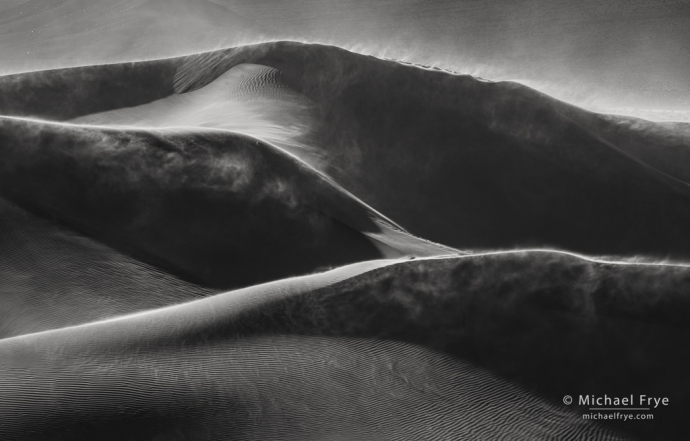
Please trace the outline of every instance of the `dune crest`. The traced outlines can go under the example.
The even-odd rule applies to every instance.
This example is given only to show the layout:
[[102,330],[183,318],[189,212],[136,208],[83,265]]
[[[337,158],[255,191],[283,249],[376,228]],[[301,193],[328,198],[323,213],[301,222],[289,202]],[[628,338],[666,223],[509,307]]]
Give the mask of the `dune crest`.
[[[169,59],[32,72],[0,78],[0,440],[242,440],[633,439],[685,439],[690,399],[689,360],[690,270],[689,127],[590,113],[513,82],[488,82],[469,76],[361,55],[331,46],[274,41]],[[135,28],[147,36],[147,19],[164,15],[166,22],[191,24],[178,38],[208,33],[195,27],[208,21],[223,27],[226,8],[201,0],[198,10],[187,0],[121,0]],[[672,405],[653,410],[654,420],[586,421],[587,407],[563,399],[580,395],[632,396],[666,397]],[[47,4],[31,0],[27,24],[58,11],[103,13],[108,5],[71,0]],[[92,16],[75,28],[87,27],[101,19]]]
[[0,180],[0,194],[22,206],[54,217],[79,231],[160,267],[208,287],[227,289],[314,271],[320,268],[387,256],[449,254],[457,251],[412,236],[301,161],[273,146],[243,135],[226,131],[180,130],[131,130],[49,123],[24,119],[0,118],[0,152],[5,159]]
[[[36,411],[0,400],[4,412],[28,412],[23,424],[33,424],[36,440],[48,433],[77,433],[85,439],[93,433],[79,418],[96,418],[103,427],[115,427],[119,437],[142,431],[150,436],[207,430],[209,439],[220,436],[255,437],[269,429],[276,439],[298,439],[288,422],[298,417],[324,422],[336,407],[347,416],[363,411],[379,420],[400,398],[397,425],[415,421],[403,434],[404,439],[436,439],[443,434],[456,439],[471,429],[481,439],[503,433],[526,437],[570,439],[625,439],[652,435],[668,439],[684,426],[683,403],[690,391],[686,375],[689,360],[678,355],[690,337],[685,319],[689,305],[685,293],[690,268],[674,266],[624,265],[598,263],[559,253],[538,251],[462,257],[361,263],[316,275],[299,277],[220,294],[192,302],[110,320],[0,340],[0,381],[16,403],[41,403],[41,415],[53,415],[39,422]],[[582,390],[589,394],[662,393],[679,406],[664,408],[653,421],[592,425],[558,403],[564,394]],[[348,399],[349,393],[325,402],[320,388],[349,391],[361,398],[372,385],[362,375],[367,372],[397,377],[401,388],[381,399]],[[364,428],[365,439],[389,433],[384,426],[363,422],[309,424],[321,436],[347,437],[351,426]],[[38,398],[33,387],[22,386],[30,379],[25,366],[41,366],[41,377],[61,385],[54,393],[66,397],[65,408],[56,408],[52,397]],[[316,390],[305,394],[294,376],[330,376],[335,380],[307,382]],[[0,432],[11,437],[23,429],[19,419],[0,423]],[[275,393],[282,397],[252,419],[251,415],[266,395]],[[267,389],[245,389],[248,372],[255,372]],[[306,398],[310,416],[293,414],[298,400]],[[60,415],[87,407],[91,410],[69,420]],[[185,403],[195,422],[185,419],[176,403]],[[424,427],[425,413],[446,422]],[[89,393],[107,383],[108,399]],[[151,387],[131,389],[132,385],[158,378]],[[481,419],[460,418],[458,413],[477,412]],[[131,411],[114,412],[124,402],[132,403]],[[295,360],[320,360],[307,368]],[[183,381],[176,381],[181,366],[186,373]],[[222,412],[227,418],[209,417],[212,412]],[[501,379],[486,375],[485,369],[500,375]],[[204,390],[204,400],[191,391]],[[502,423],[482,424],[503,417]],[[110,366],[104,378],[100,367]]]
[[23,334],[37,332],[100,320],[116,316],[165,306],[211,295],[217,291],[187,283],[159,269],[133,259],[95,241],[77,234],[54,221],[43,219],[18,207],[4,199],[0,199],[0,309],[0,339]]
[[173,95],[151,103],[133,107],[92,114],[71,120],[74,124],[116,125],[140,127],[176,127],[189,126],[221,128],[258,138],[277,146],[297,156],[314,167],[322,168],[323,152],[305,142],[314,117],[310,111],[313,106],[307,98],[292,90],[280,81],[280,71],[269,67],[249,64],[241,64],[230,69],[207,86],[193,92]]
[[152,59],[196,52],[229,45],[245,39],[251,34],[255,38],[262,33],[262,25],[212,1],[204,0],[28,0],[17,4],[8,4],[4,0],[0,6],[0,52],[7,62],[0,66],[0,72],[9,73],[40,70],[48,68],[120,62],[142,59]]
[[[273,118],[265,106],[251,129],[268,137],[281,133],[279,138],[293,142],[291,121],[300,120],[299,153],[344,188],[415,235],[458,249],[543,248],[565,249],[587,254],[637,255],[682,260],[690,259],[690,240],[682,220],[690,216],[690,193],[682,167],[688,148],[687,137],[671,135],[667,126],[653,123],[643,130],[626,128],[605,117],[565,104],[517,83],[480,81],[471,77],[364,56],[333,47],[280,41],[128,66],[130,82],[118,85],[120,99],[98,90],[89,68],[43,74],[59,80],[51,89],[49,80],[30,75],[0,85],[12,100],[0,113],[56,119],[89,118],[88,98],[77,95],[72,102],[69,86],[83,80],[95,99],[103,95],[103,110],[111,115],[140,111],[121,107],[149,105],[167,115],[177,101],[196,100],[222,76],[245,64],[261,65],[280,72],[280,83],[290,90],[288,100],[270,101],[280,109],[288,101],[287,111]],[[42,101],[14,92],[28,83],[73,103],[69,110],[45,108]],[[225,125],[222,113],[228,111],[232,121],[242,125],[247,112],[240,117],[232,107],[214,107],[214,114],[195,120],[200,125],[213,118],[214,124]],[[309,102],[309,117],[302,119],[294,105],[297,96]],[[129,86],[133,91],[159,77],[147,98],[126,91]]]

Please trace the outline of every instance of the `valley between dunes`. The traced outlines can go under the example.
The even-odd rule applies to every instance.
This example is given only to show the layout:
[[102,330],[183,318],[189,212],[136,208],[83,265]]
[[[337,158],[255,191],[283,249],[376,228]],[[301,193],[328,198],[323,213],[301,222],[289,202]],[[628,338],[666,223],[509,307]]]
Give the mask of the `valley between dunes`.
[[[690,126],[588,112],[514,82],[497,82],[358,54],[333,46],[280,41],[159,60],[29,72],[0,78],[0,440],[229,440],[683,439],[689,409],[690,279]],[[586,407],[562,404],[564,395],[667,396],[670,405],[653,411],[654,420],[594,421],[581,418]]]

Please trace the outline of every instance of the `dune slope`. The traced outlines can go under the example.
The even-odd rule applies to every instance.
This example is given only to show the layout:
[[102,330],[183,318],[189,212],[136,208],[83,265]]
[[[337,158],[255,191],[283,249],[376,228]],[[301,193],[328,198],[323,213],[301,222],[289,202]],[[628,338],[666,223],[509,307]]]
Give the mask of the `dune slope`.
[[54,217],[75,229],[162,268],[209,287],[230,288],[312,272],[321,268],[386,256],[447,254],[456,251],[410,235],[299,160],[277,148],[249,137],[225,131],[164,130],[160,131],[105,129],[2,117],[0,121],[0,153],[3,157],[0,176],[0,193],[23,207]]
[[210,295],[215,291],[187,283],[171,275],[133,259],[99,243],[77,234],[52,221],[43,219],[0,198],[0,338],[63,327],[174,304]]
[[[690,259],[690,191],[688,126],[589,113],[516,83],[484,81],[468,76],[359,55],[335,47],[276,42],[153,61],[52,70],[0,77],[0,440],[128,440],[633,439],[685,439],[690,401],[689,358],[690,266],[674,262]],[[671,404],[651,411],[653,421],[592,421],[581,418],[587,407],[563,404],[564,395],[665,396]],[[121,0],[134,26],[146,35],[148,20],[163,14],[175,23],[224,25],[224,9],[211,1],[196,9],[191,1]],[[92,14],[84,27],[106,18],[108,5],[71,0],[50,4],[29,0],[23,6],[36,6],[26,23],[59,10]],[[596,259],[573,253],[628,256]]]
[[56,0],[52,1],[29,0],[18,3],[4,2],[0,5],[0,52],[6,61],[0,68],[0,72],[32,71],[59,66],[94,64],[169,56],[205,50],[234,42],[249,34],[257,35],[261,27],[251,20],[209,0]]
[[[128,94],[126,85],[118,86],[122,98],[109,98],[113,92],[104,92],[103,108],[93,111],[86,97],[70,98],[70,85],[85,81],[97,102],[100,95],[85,68],[46,74],[40,81],[35,76],[0,80],[0,90],[14,97],[25,81],[39,94],[52,90],[48,78],[57,77],[55,86],[71,105],[67,110],[44,108],[39,100],[21,105],[0,105],[0,113],[104,124],[139,124],[165,127],[179,123],[247,130],[247,134],[278,144],[298,143],[304,158],[352,193],[417,236],[460,249],[539,247],[566,249],[592,254],[642,255],[686,259],[690,254],[690,239],[683,222],[690,214],[690,195],[683,166],[687,158],[688,138],[671,126],[651,123],[646,128],[625,126],[603,115],[593,114],[558,101],[519,84],[507,82],[491,83],[466,76],[358,55],[335,47],[282,42],[242,47],[174,59],[129,65],[132,91],[141,86],[137,77],[163,78],[147,97]],[[241,90],[261,103],[279,83],[290,94],[271,98],[271,105],[249,110],[238,101],[237,82],[227,87],[227,79],[250,65],[261,65],[275,73],[280,82],[255,82]],[[296,104],[309,102],[309,112]],[[253,121],[248,125],[240,113]]]
[[[538,439],[624,438],[679,439],[686,427],[685,418],[690,389],[686,374],[690,359],[682,355],[690,337],[686,322],[688,267],[597,262],[561,253],[538,251],[515,253],[357,264],[317,275],[294,278],[213,296],[188,303],[116,319],[0,340],[0,381],[8,392],[0,402],[3,413],[27,417],[4,419],[0,426],[4,439],[22,439],[30,432],[34,439],[87,439],[96,435],[137,439],[216,438],[347,439],[361,431],[363,439],[439,439],[516,437]],[[593,426],[578,415],[583,409],[560,405],[563,395],[577,393],[615,396],[637,394],[668,397],[674,405],[654,410],[655,420]],[[46,396],[35,379],[57,385]],[[484,369],[500,374],[500,380]]]
[[316,116],[312,110],[313,104],[302,95],[292,90],[283,83],[278,70],[259,65],[243,64],[232,68],[200,90],[183,94],[175,94],[148,104],[92,114],[71,120],[74,124],[101,125],[117,125],[141,127],[173,127],[188,126],[220,128],[256,137],[279,147],[299,157],[311,165],[321,169],[323,150],[308,143],[307,136]]
[[[327,171],[342,185],[413,232],[431,240],[462,248],[482,248],[547,246],[593,253],[668,255],[686,259],[690,249],[682,222],[688,215],[688,186],[614,144],[620,137],[602,137],[603,131],[568,115],[563,108],[567,106],[518,84],[481,82],[473,78],[361,56],[331,47],[278,44],[271,46],[241,48],[229,54],[217,54],[217,65],[250,61],[280,69],[286,82],[321,106],[315,136],[332,159],[333,167]],[[656,139],[648,148],[660,155],[669,154]],[[197,87],[209,79],[176,81]]]

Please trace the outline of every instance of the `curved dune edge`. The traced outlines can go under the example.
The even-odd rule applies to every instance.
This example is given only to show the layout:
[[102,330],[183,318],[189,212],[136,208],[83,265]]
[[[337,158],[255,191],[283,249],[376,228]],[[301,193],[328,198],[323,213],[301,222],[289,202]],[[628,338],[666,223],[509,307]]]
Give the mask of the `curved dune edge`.
[[144,264],[98,242],[80,235],[55,222],[36,216],[5,200],[0,197],[0,299],[0,338],[59,328],[179,303],[213,294],[217,291],[188,283],[152,266]]
[[228,289],[312,272],[321,268],[384,257],[423,256],[452,253],[457,251],[413,236],[300,160],[276,147],[253,138],[223,130],[104,128],[3,117],[0,121],[0,152],[5,160],[0,179],[0,194],[20,205],[56,218],[73,228],[171,272],[182,275],[204,286]]
[[[471,77],[401,65],[324,46],[280,43],[240,48],[188,57],[176,75],[176,90],[195,90],[229,67],[242,62],[258,62],[281,70],[288,83],[320,106],[322,119],[317,129],[321,145],[348,166],[329,170],[337,181],[371,205],[388,214],[411,231],[428,239],[464,249],[542,247],[574,250],[588,254],[643,254],[687,259],[688,244],[680,245],[681,230],[680,221],[688,216],[688,186],[626,151],[624,139],[588,118],[591,113],[572,107],[516,83],[484,83]],[[675,214],[656,216],[656,202],[667,199]],[[656,137],[649,151],[665,155],[658,147],[668,140]],[[410,173],[419,173],[425,179],[408,182]],[[395,183],[395,190],[377,184],[382,181]],[[316,81],[323,76],[334,80],[323,82]],[[635,219],[651,218],[643,225]]]
[[[353,54],[334,47],[283,42],[243,47],[175,59],[51,71],[0,78],[0,112],[12,115],[0,119],[0,243],[18,247],[0,258],[0,273],[11,273],[13,286],[0,287],[0,329],[12,336],[0,341],[0,440],[355,439],[523,438],[528,439],[685,439],[690,398],[688,371],[690,264],[690,241],[685,220],[690,214],[687,128],[591,114],[512,82],[492,83]],[[666,396],[672,405],[654,411],[654,421],[590,423],[579,418],[584,408],[561,405],[563,395]],[[59,293],[73,288],[89,291],[82,306],[77,292],[60,304]],[[643,256],[613,262],[577,254]],[[448,246],[471,249],[518,249],[466,255]],[[91,256],[94,267],[74,269]],[[65,237],[65,226],[79,232]]]
[[480,81],[474,78],[356,54],[336,47],[276,41],[165,60],[108,66],[93,66],[0,78],[0,90],[6,101],[0,104],[0,114],[64,120],[120,109],[151,104],[157,100],[172,102],[200,94],[222,76],[245,64],[261,65],[280,72],[280,83],[310,103],[307,137],[299,140],[322,161],[323,172],[344,188],[415,235],[459,249],[549,248],[573,250],[585,254],[639,255],[686,260],[690,257],[690,242],[682,220],[690,217],[690,193],[681,164],[688,163],[688,140],[667,125],[653,124],[653,128],[626,126],[559,101],[517,83]]
[[7,71],[35,70],[45,66],[83,65],[87,61],[96,64],[159,57],[163,54],[173,55],[195,52],[239,41],[259,38],[264,32],[263,27],[251,20],[209,0],[127,0],[97,1],[66,0],[46,2],[32,0],[15,2],[8,0],[3,2],[0,18],[3,57],[8,61],[3,63],[2,70]]
[[[541,411],[569,412],[555,404],[565,395],[587,394],[621,396],[642,394],[667,397],[676,406],[655,410],[655,420],[606,425],[609,429],[643,438],[654,436],[675,439],[683,430],[690,387],[686,374],[690,361],[678,356],[690,342],[690,329],[685,321],[690,305],[687,295],[690,267],[666,264],[652,265],[630,262],[602,262],[551,251],[527,251],[456,257],[364,262],[320,274],[289,279],[217,295],[171,307],[93,323],[0,340],[2,371],[20,385],[23,366],[57,365],[54,375],[77,375],[80,370],[122,359],[118,366],[159,366],[160,357],[165,358],[167,368],[155,367],[154,372],[184,373],[187,361],[176,364],[175,357],[215,366],[229,346],[251,344],[257,339],[269,339],[265,351],[282,360],[281,342],[315,338],[397,342],[388,344],[416,345],[476,364],[543,397]],[[566,439],[579,437],[580,425],[569,421],[548,428]],[[495,427],[517,434],[533,423],[513,421]],[[117,367],[110,378],[109,390],[118,390],[123,379]],[[75,385],[60,394],[88,394]],[[227,400],[227,388],[213,391],[220,401]],[[425,369],[421,358],[417,367],[433,377],[438,371]],[[256,369],[237,362],[226,369]],[[136,406],[161,406],[148,398]],[[99,418],[114,418],[105,407]],[[156,423],[144,417],[143,426]],[[446,410],[435,410],[433,415],[443,415]],[[553,421],[540,415],[538,421]]]
[[251,64],[242,64],[233,67],[205,87],[190,93],[172,95],[147,104],[91,114],[70,120],[73,124],[94,125],[114,125],[132,127],[171,127],[190,126],[220,128],[254,137],[290,152],[317,169],[324,168],[321,164],[325,161],[324,152],[305,142],[314,118],[311,114],[314,106],[308,99],[291,89],[281,81],[279,71],[270,67]]
[[[243,312],[252,310],[267,304],[304,293],[318,290],[373,270],[401,262],[399,259],[360,262],[317,274],[305,276],[300,276],[253,286],[208,297],[208,302],[193,301],[167,306],[161,309],[152,310],[71,327],[61,328],[65,332],[75,332],[75,337],[85,327],[100,324],[112,326],[111,330],[120,329],[134,330],[142,326],[154,325],[143,333],[156,339],[156,333],[153,329],[160,325],[159,331],[165,332],[169,328],[171,313],[174,320],[192,329],[205,324],[212,318],[220,318],[217,314],[221,310],[232,316],[225,316],[220,320],[229,320],[235,315],[241,316]],[[50,330],[30,335],[38,335],[59,330]],[[123,319],[127,324],[121,329]]]
[[[280,71],[269,67],[243,63],[232,66],[224,73],[199,89],[173,95],[147,104],[88,115],[70,121],[76,124],[115,125],[153,127],[173,127],[183,125],[222,128],[250,135],[275,144],[295,154],[310,164],[320,169],[325,168],[320,157],[325,157],[328,153],[299,139],[306,139],[311,127],[316,124],[315,117],[298,116],[305,113],[307,107],[316,108],[317,104],[283,84],[275,81],[275,77],[280,75]],[[597,119],[593,114],[546,97],[553,108],[571,118],[609,147],[622,153],[648,169],[650,174],[680,182],[682,191],[690,180],[677,165],[677,159],[670,161],[642,146],[637,140],[640,134],[646,134],[657,142],[663,143],[667,137],[672,143],[689,145],[690,139],[681,135],[683,131],[665,130],[669,126],[641,120],[637,123],[631,118],[605,116]],[[513,122],[502,128],[514,132],[519,130]],[[279,111],[281,117],[267,115],[269,111],[268,107]],[[265,106],[260,103],[270,94],[273,100]],[[524,94],[530,91],[513,88],[515,94]],[[276,88],[287,88],[288,93],[276,93]],[[683,151],[675,147],[674,156],[682,155]],[[622,124],[627,124],[629,131],[620,130]],[[618,137],[624,137],[625,143],[616,142]],[[532,99],[544,100],[537,93]],[[251,107],[245,104],[252,101]],[[609,126],[606,122],[615,122]]]
[[[69,337],[76,340],[80,332],[90,338],[92,326],[104,326],[103,333],[110,341],[115,335],[112,331],[118,329],[130,331],[146,328],[139,338],[149,338],[156,340],[163,337],[157,332],[168,332],[170,320],[184,324],[185,328],[176,328],[175,332],[196,332],[216,320],[230,320],[242,317],[245,312],[268,307],[273,304],[309,293],[325,289],[373,271],[393,266],[414,266],[425,265],[431,261],[442,261],[495,259],[508,261],[532,259],[536,262],[551,261],[566,266],[572,261],[583,265],[615,267],[631,267],[661,273],[667,268],[672,277],[690,275],[690,264],[665,262],[660,263],[601,259],[558,250],[535,249],[527,250],[493,251],[460,256],[456,255],[448,256],[441,255],[430,257],[375,260],[355,263],[313,275],[299,276],[252,286],[161,308],[70,327],[28,334],[37,336],[43,334],[50,335],[54,332],[75,333]],[[633,305],[626,305],[622,298],[611,305],[614,314],[630,308],[632,312],[644,315],[653,313],[663,293],[659,293],[654,297],[636,299],[637,303]],[[670,291],[674,296],[672,300],[681,302],[677,306],[690,307],[690,300],[680,294],[682,286]],[[673,320],[664,324],[668,325],[684,325],[681,321]],[[681,316],[685,309],[679,309],[673,315]],[[543,280],[538,282],[549,284],[553,280]],[[621,278],[618,283],[625,284],[625,280]],[[530,266],[538,264],[526,263]]]

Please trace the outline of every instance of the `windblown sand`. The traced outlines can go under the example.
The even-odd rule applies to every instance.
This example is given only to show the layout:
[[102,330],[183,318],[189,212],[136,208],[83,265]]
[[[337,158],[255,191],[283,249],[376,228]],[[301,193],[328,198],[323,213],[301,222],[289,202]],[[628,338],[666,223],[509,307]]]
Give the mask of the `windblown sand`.
[[[690,405],[689,310],[690,203],[687,126],[589,113],[516,83],[483,81],[470,77],[351,53],[335,47],[278,42],[163,60],[45,71],[0,77],[0,440],[202,440],[683,439]],[[584,421],[585,407],[563,404],[563,395],[668,396],[671,406],[654,411],[654,421]],[[144,5],[160,13],[160,1]]]

